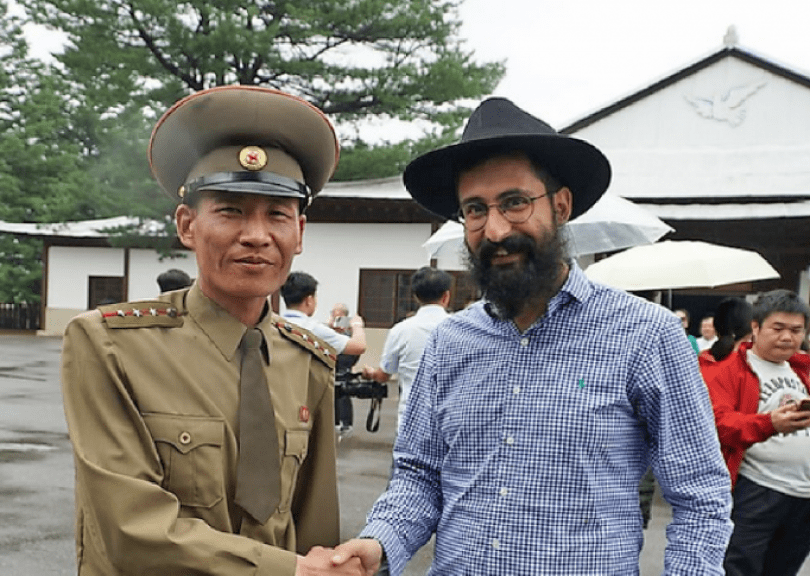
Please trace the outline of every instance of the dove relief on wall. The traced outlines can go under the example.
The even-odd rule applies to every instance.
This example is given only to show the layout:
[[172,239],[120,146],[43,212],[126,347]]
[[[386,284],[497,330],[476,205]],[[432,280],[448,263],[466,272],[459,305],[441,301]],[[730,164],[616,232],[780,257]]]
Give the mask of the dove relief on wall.
[[687,95],[683,96],[700,116],[718,121],[727,122],[734,127],[738,126],[744,121],[746,114],[744,103],[754,94],[766,85],[765,80],[729,89],[724,93],[715,93],[712,97]]

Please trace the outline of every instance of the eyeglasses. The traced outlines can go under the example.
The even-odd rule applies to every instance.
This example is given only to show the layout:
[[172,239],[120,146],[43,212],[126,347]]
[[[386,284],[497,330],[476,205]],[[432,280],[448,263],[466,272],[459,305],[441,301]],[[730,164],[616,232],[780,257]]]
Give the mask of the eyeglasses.
[[468,231],[473,232],[481,230],[485,226],[491,208],[496,207],[506,220],[513,224],[519,224],[528,220],[532,214],[535,201],[549,195],[547,193],[532,197],[520,194],[507,196],[494,203],[487,204],[477,201],[473,201],[463,204],[457,214],[458,218]]

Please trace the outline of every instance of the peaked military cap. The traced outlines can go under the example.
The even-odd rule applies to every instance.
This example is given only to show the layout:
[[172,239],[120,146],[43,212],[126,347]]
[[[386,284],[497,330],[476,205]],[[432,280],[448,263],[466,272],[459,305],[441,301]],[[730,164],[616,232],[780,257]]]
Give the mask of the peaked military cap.
[[521,151],[551,174],[571,190],[573,199],[572,219],[587,211],[605,192],[610,182],[611,170],[607,158],[594,146],[582,140],[557,133],[551,126],[521,109],[505,98],[489,98],[480,104],[471,115],[459,143],[435,150],[418,157],[407,166],[403,177],[406,188],[415,200],[430,211],[447,219],[457,219],[459,207],[457,191],[458,166],[463,159],[476,158],[482,160],[504,152]]
[[174,198],[179,197],[185,201],[194,193],[208,190],[299,198],[302,212],[335,172],[339,156],[339,146],[333,126],[322,111],[302,99],[274,89],[254,86],[232,85],[200,91],[179,101],[160,118],[152,133],[148,151],[149,162],[154,176],[165,192]]

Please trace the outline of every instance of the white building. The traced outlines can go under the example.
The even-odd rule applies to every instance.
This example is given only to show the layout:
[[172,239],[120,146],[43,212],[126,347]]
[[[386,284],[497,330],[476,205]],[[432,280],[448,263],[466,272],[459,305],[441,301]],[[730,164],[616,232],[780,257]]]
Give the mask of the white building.
[[[810,257],[810,82],[809,76],[730,44],[666,76],[561,130],[598,145],[612,162],[614,176],[609,190],[649,209],[676,230],[667,239],[693,239],[757,250],[782,274],[780,280],[699,293],[704,295],[782,287],[798,290],[807,300]],[[328,184],[309,210],[303,253],[294,261],[293,269],[309,272],[320,281],[318,317],[325,319],[333,303],[343,302],[367,319],[373,349],[391,324],[404,316],[411,304],[406,280],[415,269],[431,262],[421,246],[442,222],[413,203],[399,178]],[[196,275],[193,257],[161,262],[154,250],[109,247],[105,235],[84,225],[37,226],[0,223],[0,231],[41,237],[46,242],[42,329],[47,333],[61,333],[69,319],[97,302],[104,286],[118,285],[125,300],[148,298],[157,294],[156,274],[174,266]],[[459,274],[457,306],[465,301],[471,290]],[[460,270],[457,258],[436,262],[441,269]]]

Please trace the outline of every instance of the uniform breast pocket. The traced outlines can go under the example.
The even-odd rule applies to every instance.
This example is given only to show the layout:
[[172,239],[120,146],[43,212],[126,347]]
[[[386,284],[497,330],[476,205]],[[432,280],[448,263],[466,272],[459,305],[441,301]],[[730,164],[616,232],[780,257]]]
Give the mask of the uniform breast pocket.
[[224,430],[224,423],[219,419],[177,415],[145,414],[143,418],[151,433],[164,468],[163,488],[175,494],[183,506],[210,508],[224,498],[224,484],[222,447]]
[[282,463],[281,480],[281,501],[279,507],[280,512],[286,512],[290,507],[297,480],[298,473],[307,455],[308,450],[309,434],[309,430],[287,430],[285,433],[284,455]]

